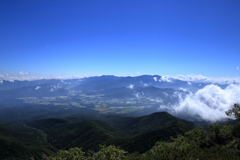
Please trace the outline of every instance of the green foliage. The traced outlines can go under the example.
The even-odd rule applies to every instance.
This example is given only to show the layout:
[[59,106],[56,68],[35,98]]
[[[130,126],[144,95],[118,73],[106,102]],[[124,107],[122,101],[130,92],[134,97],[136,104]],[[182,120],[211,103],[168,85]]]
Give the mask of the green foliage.
[[228,145],[229,147],[229,143],[235,138],[233,135],[233,130],[234,126],[230,125],[211,125],[209,126],[210,134],[212,135],[208,136],[211,138],[213,144],[216,145],[216,144],[221,145],[226,145],[224,146]]
[[50,160],[123,160],[127,158],[126,155],[127,152],[118,148],[115,146],[111,145],[107,147],[102,145],[100,145],[100,150],[97,152],[89,152],[87,156],[85,153],[86,152],[83,152],[81,148],[77,148],[77,147],[67,150],[62,150],[60,151],[55,155],[51,157],[50,156]]
[[157,141],[171,141],[171,137],[177,137],[177,135],[182,135],[188,129],[185,129],[179,125],[177,124],[173,125],[170,125],[170,126],[159,129],[152,131],[146,132],[142,134],[137,135],[132,137],[122,138],[120,142],[115,142],[115,144],[126,150],[131,153],[136,152],[143,153],[150,149]]
[[[96,152],[91,152],[85,155],[89,155],[84,157],[87,160],[126,160],[144,160],[148,159],[155,160],[184,160],[188,159],[203,160],[220,160],[240,160],[239,143],[239,138],[234,136],[233,132],[236,132],[235,126],[229,125],[210,125],[206,130],[205,128],[198,126],[182,135],[177,136],[176,138],[172,138],[172,142],[162,141],[157,142],[151,149],[142,154],[136,153],[137,152],[127,154],[127,152],[112,145],[107,147],[103,146],[100,146],[100,150]],[[68,156],[62,154],[60,157],[63,158]],[[80,154],[82,155],[84,154],[81,150]],[[138,143],[134,146],[137,147]],[[53,160],[59,160],[57,159],[50,159]],[[78,153],[74,155],[79,155]]]
[[233,128],[233,136],[239,138],[240,138],[240,123],[236,124]]
[[108,146],[108,147],[100,145],[100,149],[101,148],[98,152],[94,153],[93,153],[91,157],[89,157],[89,160],[122,160],[127,158],[126,155],[127,152],[121,149],[120,149],[113,145]]
[[209,133],[204,128],[200,126],[196,126],[194,129],[189,131],[184,134],[184,135],[188,141],[188,143],[193,144],[191,145],[195,147],[193,148],[198,148],[209,147],[211,142],[209,135]]
[[239,139],[233,136],[233,132],[234,126],[224,125],[211,125],[207,130],[202,127],[196,127],[192,130],[187,132],[182,136],[178,136],[177,138],[173,138],[173,142],[158,142],[148,151],[142,154],[131,156],[131,159],[136,160],[152,159],[161,160],[172,160],[199,159],[203,160],[208,159],[215,160],[219,159],[223,160],[236,159],[240,159],[240,153],[238,148],[239,144]]
[[54,149],[51,145],[46,142],[46,135],[42,131],[31,128],[23,124],[10,124],[12,125],[4,126],[0,126],[0,159],[29,159],[29,157],[33,157],[37,160],[40,160],[43,154],[49,155],[53,153],[52,150],[55,150]]
[[134,158],[130,158],[133,159],[138,160],[143,159],[143,160],[147,159],[156,160],[180,160],[193,159],[204,160],[208,159],[215,160],[221,159],[223,160],[227,160],[231,159],[232,160],[236,159],[235,160],[239,159],[237,152],[231,149],[222,149],[221,147],[215,146],[217,147],[203,148],[191,148],[191,145],[186,145],[186,144],[182,146],[174,142],[158,142],[152,149],[145,153]]
[[85,160],[87,157],[84,156],[85,152],[83,152],[81,148],[74,147],[76,148],[72,148],[68,150],[61,150],[54,156],[50,157],[50,159],[48,160]]
[[240,120],[240,105],[236,103],[235,103],[233,107],[233,108],[228,111],[226,111],[226,114],[229,116],[233,116],[237,119]]

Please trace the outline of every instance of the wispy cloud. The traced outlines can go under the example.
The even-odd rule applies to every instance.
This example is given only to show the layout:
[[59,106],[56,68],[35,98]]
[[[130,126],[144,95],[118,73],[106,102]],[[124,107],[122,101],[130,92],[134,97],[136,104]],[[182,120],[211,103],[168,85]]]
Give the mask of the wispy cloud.
[[21,71],[20,70],[19,75],[29,75],[31,73],[27,72]]
[[186,92],[187,92],[187,89],[186,88],[180,87],[179,90]]
[[208,79],[209,78],[201,75],[196,75],[190,74],[192,75],[182,75],[172,76],[172,78],[173,78],[185,81],[207,81]]
[[188,81],[188,83],[191,82],[208,83],[212,83],[225,84],[240,83],[240,77],[207,77],[200,75],[179,75],[177,76],[168,76],[168,78],[172,78],[184,81]]
[[38,86],[34,89],[37,90],[41,88],[41,86]]
[[127,88],[133,89],[134,87],[133,83],[132,85],[131,83]]
[[[207,77],[200,75],[184,75],[170,76],[168,75],[164,76],[160,75],[161,77],[161,79],[154,78],[154,80],[169,82],[173,82],[175,78],[176,79],[184,81],[187,81],[190,86],[192,82],[209,83],[226,84],[239,83],[240,85],[240,77]],[[60,76],[52,74],[51,75],[39,76],[33,74],[28,72],[20,71],[17,75],[9,74],[8,73],[0,74],[0,79],[5,80],[11,81],[18,80],[30,80],[49,79],[75,79],[79,78],[80,79],[85,77],[101,76],[99,75],[76,75]],[[116,75],[114,76],[121,77],[127,77],[130,75]],[[239,65],[239,69],[240,71],[240,67]]]
[[158,81],[161,81],[172,82],[172,77],[170,76],[161,76],[161,80]]

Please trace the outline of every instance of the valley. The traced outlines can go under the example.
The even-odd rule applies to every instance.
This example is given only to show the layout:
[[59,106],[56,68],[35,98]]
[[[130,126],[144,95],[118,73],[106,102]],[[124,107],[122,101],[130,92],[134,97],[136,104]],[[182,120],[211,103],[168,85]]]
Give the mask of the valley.
[[47,97],[26,97],[16,98],[23,101],[23,104],[40,105],[51,105],[72,106],[83,108],[91,108],[98,111],[102,113],[112,113],[123,114],[138,111],[152,107],[159,104],[158,99],[150,98],[146,97],[132,98],[119,99],[115,98],[111,99],[107,99],[103,97],[105,95],[101,94],[88,95],[84,94],[80,94],[77,96],[69,96]]
[[[0,159],[14,159],[20,156],[19,160],[33,158],[41,160],[54,155],[61,150],[68,150],[77,147],[86,152],[96,153],[103,146],[116,146],[133,156],[136,152],[139,157],[150,152],[157,143],[175,143],[174,139],[191,132],[197,125],[201,124],[208,126],[210,120],[202,118],[200,114],[188,114],[191,112],[184,112],[184,114],[178,114],[176,107],[181,106],[184,100],[208,87],[213,85],[208,83],[183,81],[175,79],[165,79],[160,76],[143,75],[136,77],[122,77],[110,76],[88,77],[80,79],[58,80],[16,81],[3,81],[0,86]],[[220,124],[233,121],[229,118],[223,118],[214,122]],[[202,95],[199,103],[209,104],[209,108],[213,107]],[[217,84],[214,86],[224,90],[227,85]],[[214,142],[211,146],[215,146]]]
[[169,82],[161,81],[161,76],[154,76],[144,75],[146,76],[132,77],[122,77],[110,76],[92,77],[80,79],[60,80],[49,80],[27,81],[20,81],[12,82],[4,81],[0,86],[0,108],[6,106],[40,105],[47,106],[61,106],[67,108],[72,107],[89,108],[93,110],[98,111],[103,114],[109,113],[114,114],[128,114],[140,116],[160,111],[167,111],[165,110],[159,110],[160,105],[166,105],[170,106],[178,102],[178,94],[185,95],[189,92],[181,90],[181,86],[187,86],[193,89],[195,89],[197,85],[190,86],[187,82],[175,81]]

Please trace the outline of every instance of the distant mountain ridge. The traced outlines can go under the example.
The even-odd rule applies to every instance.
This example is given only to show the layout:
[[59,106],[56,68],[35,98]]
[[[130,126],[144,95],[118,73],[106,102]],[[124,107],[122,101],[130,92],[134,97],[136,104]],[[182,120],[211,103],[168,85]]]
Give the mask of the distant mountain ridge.
[[6,99],[13,99],[23,97],[42,97],[65,96],[72,95],[71,93],[79,94],[79,92],[89,94],[105,94],[105,98],[128,98],[141,97],[145,96],[165,98],[162,94],[169,95],[173,95],[174,91],[184,92],[188,90],[196,90],[202,87],[205,84],[191,83],[175,79],[165,79],[161,76],[155,75],[141,75],[143,76],[131,77],[103,76],[90,77],[79,79],[72,79],[64,80],[52,79],[46,80],[48,79],[29,81],[18,81],[10,82],[5,80],[4,79],[0,85],[0,101]]
[[[63,106],[59,108],[73,109],[73,107],[87,108],[105,114],[124,114],[141,116],[160,111],[166,111],[182,118],[200,121],[201,118],[191,115],[177,114],[173,108],[179,105],[179,103],[189,95],[194,94],[209,83],[192,82],[156,75],[144,75],[132,77],[130,76],[124,77],[109,75],[99,76],[87,77],[79,79],[68,79],[64,80],[58,79],[48,79],[29,81],[17,81],[11,82],[3,80],[0,84],[0,109],[4,107],[4,111],[8,106],[42,105],[47,108],[48,112],[51,112],[51,107],[46,106]],[[224,87],[224,85],[219,85],[220,87]]]
[[[65,88],[70,87],[76,87],[73,89],[79,89],[83,90],[86,89],[90,90],[95,89],[99,90],[100,89],[104,89],[120,87],[127,87],[132,84],[136,87],[140,87],[147,86],[151,85],[160,88],[171,88],[178,89],[179,86],[185,87],[189,86],[189,82],[171,78],[166,79],[161,76],[157,75],[144,75],[133,77],[130,76],[126,77],[121,77],[110,75],[104,75],[102,76],[97,76],[89,77],[78,79],[68,79],[64,80],[56,79],[45,79],[39,80],[25,81],[27,80],[21,81],[17,80],[13,81],[9,82],[11,81],[2,80],[2,83],[0,83],[0,90],[8,90],[20,88],[28,86],[32,86],[36,87],[40,85],[46,84],[54,86],[60,85]],[[199,83],[196,86],[194,82],[191,83],[196,87],[197,87]],[[201,85],[203,85],[202,82]],[[90,84],[90,86],[87,85]]]

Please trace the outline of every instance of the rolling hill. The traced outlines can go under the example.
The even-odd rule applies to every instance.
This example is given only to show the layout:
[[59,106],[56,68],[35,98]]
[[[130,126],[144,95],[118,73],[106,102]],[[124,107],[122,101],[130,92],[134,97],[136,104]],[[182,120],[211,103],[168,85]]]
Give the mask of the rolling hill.
[[[101,120],[92,119],[82,120],[78,121],[69,119],[60,119],[54,118],[38,120],[33,122],[29,123],[30,126],[41,130],[48,135],[48,142],[52,145],[58,149],[67,149],[75,147],[81,147],[85,150],[97,150],[99,144],[109,145],[113,144],[119,146],[124,149],[130,152],[136,151],[141,152],[145,151],[149,149],[153,146],[155,142],[163,140],[170,140],[170,137],[175,137],[179,134],[183,134],[184,132],[189,130],[193,128],[194,124],[190,122],[183,120],[177,118],[165,112],[158,112],[147,116],[137,117],[110,116],[102,117]],[[132,147],[137,144],[142,147]],[[148,145],[144,144],[148,142]]]

